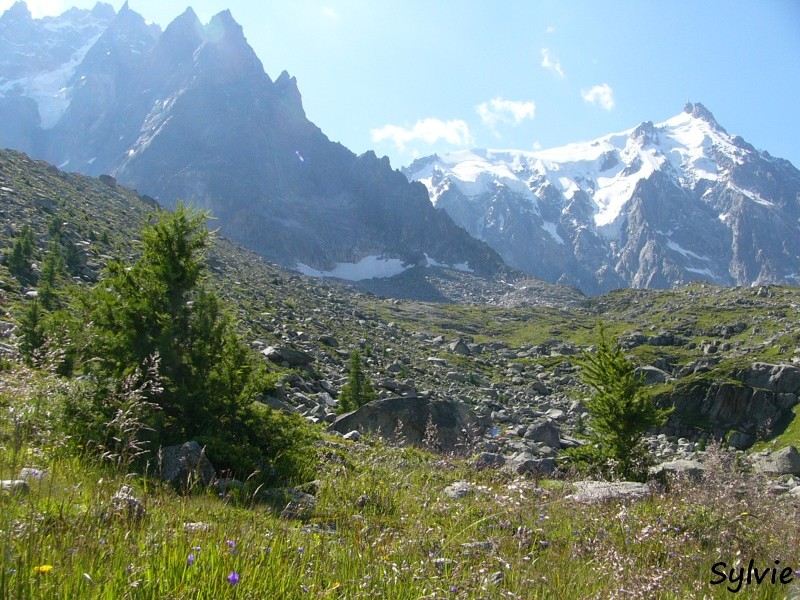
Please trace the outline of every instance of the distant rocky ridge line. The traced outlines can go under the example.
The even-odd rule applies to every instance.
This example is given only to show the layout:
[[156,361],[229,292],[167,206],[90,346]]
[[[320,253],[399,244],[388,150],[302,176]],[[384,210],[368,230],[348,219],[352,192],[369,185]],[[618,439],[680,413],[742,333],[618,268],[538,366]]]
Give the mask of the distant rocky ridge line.
[[478,149],[419,159],[403,171],[410,179],[424,183],[434,204],[448,212],[455,222],[496,250],[510,266],[545,280],[574,286],[591,295],[622,287],[669,288],[700,279],[725,286],[800,282],[800,250],[793,240],[800,239],[800,172],[789,162],[759,151],[740,137],[728,134],[703,104],[688,103],[683,112],[661,124],[646,122],[632,129],[588,142],[534,152]]
[[34,20],[21,2],[0,17],[0,146],[18,149],[68,170],[94,175],[107,174],[170,207],[180,198],[211,211],[223,233],[264,257],[285,266],[323,275],[356,271],[361,278],[376,274],[357,266],[394,267],[396,272],[417,266],[434,265],[464,269],[479,277],[494,277],[504,266],[498,254],[454,224],[446,213],[431,206],[424,188],[407,180],[372,152],[357,156],[339,144],[332,142],[305,116],[296,80],[285,72],[272,81],[229,11],[222,11],[204,26],[190,8],[161,31],[124,5],[116,15],[106,4],[89,11],[73,9],[56,18]]

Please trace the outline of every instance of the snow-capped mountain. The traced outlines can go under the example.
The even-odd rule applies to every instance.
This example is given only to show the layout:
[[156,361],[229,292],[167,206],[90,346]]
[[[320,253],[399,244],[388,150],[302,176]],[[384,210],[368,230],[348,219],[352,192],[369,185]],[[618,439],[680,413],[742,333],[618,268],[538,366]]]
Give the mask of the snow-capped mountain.
[[703,105],[689,103],[680,114],[658,125],[648,121],[633,129],[595,140],[537,152],[473,150],[419,159],[403,171],[409,179],[423,182],[435,207],[444,208],[454,221],[495,249],[509,265],[546,280],[574,285],[590,294],[618,287],[669,287],[700,279],[724,285],[749,285],[774,282],[800,284],[800,172],[789,162],[756,150],[740,137],[728,134]]
[[204,26],[190,7],[162,32],[124,4],[117,14],[110,5],[98,4],[92,11],[72,9],[59,17],[33,20],[24,2],[18,2],[0,17],[0,145],[21,150],[65,169],[94,175],[108,174],[171,207],[180,198],[211,211],[222,233],[271,260],[314,274],[357,279],[395,274],[411,266],[447,265],[489,275],[504,267],[498,254],[454,224],[445,212],[431,206],[424,186],[411,182],[371,152],[358,157],[339,144],[333,143],[306,117],[296,80],[285,72],[272,81],[229,11],[220,12]]

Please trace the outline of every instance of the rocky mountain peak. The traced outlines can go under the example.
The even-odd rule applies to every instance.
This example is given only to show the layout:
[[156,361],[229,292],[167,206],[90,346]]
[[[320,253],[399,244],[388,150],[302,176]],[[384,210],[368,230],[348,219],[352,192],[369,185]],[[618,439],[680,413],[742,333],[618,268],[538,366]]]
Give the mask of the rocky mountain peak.
[[684,106],[684,111],[693,117],[701,120],[708,124],[715,130],[724,133],[726,133],[725,129],[718,123],[710,110],[700,103],[693,103],[689,102]]
[[294,76],[290,76],[288,72],[283,70],[275,82],[273,88],[277,96],[281,99],[281,103],[284,107],[289,109],[298,117],[306,118],[302,102],[302,97],[298,87],[297,81]]
[[0,16],[0,24],[5,25],[18,24],[18,23],[32,20],[32,16],[25,1],[20,0],[16,2]]
[[212,30],[221,29],[226,32],[242,34],[242,28],[234,18],[230,10],[226,9],[214,15],[209,23],[208,28]]
[[203,27],[201,22],[192,8],[188,7],[182,14],[177,17],[169,24],[165,30],[161,40],[162,43],[168,43],[173,40],[179,40],[196,47],[202,39],[201,34]]
[[631,134],[631,138],[643,146],[655,143],[658,137],[657,129],[652,121],[645,121],[638,126]]
[[487,242],[511,266],[551,282],[568,283],[587,293],[601,293],[617,287],[670,287],[701,279],[724,285],[749,285],[773,282],[797,284],[800,271],[800,255],[789,240],[800,237],[800,173],[788,163],[758,152],[741,138],[729,136],[703,104],[689,102],[682,113],[662,123],[645,122],[628,131],[607,135],[598,140],[535,152],[475,150],[419,159],[404,172],[427,187],[431,202],[477,238]]
[[[105,20],[113,20],[116,14],[112,5],[104,2],[97,2],[91,11],[92,16],[98,19]],[[127,0],[121,8],[119,12],[130,11]]]

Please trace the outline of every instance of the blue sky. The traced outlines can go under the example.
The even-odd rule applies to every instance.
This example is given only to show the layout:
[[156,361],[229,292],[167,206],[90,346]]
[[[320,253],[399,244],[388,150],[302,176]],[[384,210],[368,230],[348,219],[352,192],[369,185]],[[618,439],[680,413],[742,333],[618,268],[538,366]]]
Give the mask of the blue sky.
[[[164,27],[190,4],[203,22],[229,7],[273,80],[284,70],[297,77],[307,115],[327,136],[359,154],[370,149],[389,157],[397,168],[420,156],[474,146],[526,150],[557,146],[631,128],[644,120],[663,121],[680,112],[687,100],[705,104],[728,131],[800,167],[800,3],[796,0],[603,0],[499,0],[495,2],[427,0],[294,0],[288,3],[249,0],[195,0],[190,3],[155,0],[130,0],[130,8]],[[33,15],[58,14],[71,6],[92,7],[94,0],[28,0]],[[0,0],[0,11],[8,7],[12,0]]]

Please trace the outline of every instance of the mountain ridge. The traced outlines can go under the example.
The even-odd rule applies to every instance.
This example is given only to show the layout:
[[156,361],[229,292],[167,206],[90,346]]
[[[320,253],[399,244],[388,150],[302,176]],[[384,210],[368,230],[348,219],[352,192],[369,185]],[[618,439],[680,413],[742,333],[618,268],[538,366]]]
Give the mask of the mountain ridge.
[[540,151],[476,149],[420,159],[403,170],[408,178],[425,183],[433,204],[446,210],[456,222],[494,248],[508,264],[547,281],[571,284],[588,293],[601,293],[617,287],[670,287],[703,278],[721,285],[753,285],[779,282],[797,284],[800,271],[800,255],[787,243],[800,233],[800,173],[791,163],[759,151],[738,136],[730,136],[703,104],[689,102],[682,113],[658,125],[648,121],[630,129],[588,141]]
[[[67,169],[96,176],[105,173],[171,207],[179,198],[211,211],[224,234],[283,266],[332,277],[339,265],[397,264],[401,270],[427,265],[465,265],[477,275],[492,277],[505,268],[501,259],[490,248],[455,225],[446,213],[431,206],[423,187],[410,183],[385,161],[368,152],[359,157],[340,144],[333,143],[306,117],[296,79],[284,71],[273,82],[229,11],[222,11],[203,26],[190,7],[162,31],[148,25],[126,5],[110,22],[79,38],[85,54],[61,66],[60,91],[67,105],[44,125],[39,114],[42,104],[0,71],[0,142]],[[80,11],[60,17],[65,31],[91,12]],[[33,48],[45,42],[36,30],[26,42]]]

